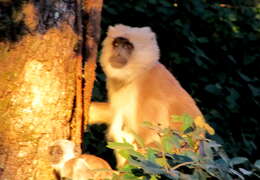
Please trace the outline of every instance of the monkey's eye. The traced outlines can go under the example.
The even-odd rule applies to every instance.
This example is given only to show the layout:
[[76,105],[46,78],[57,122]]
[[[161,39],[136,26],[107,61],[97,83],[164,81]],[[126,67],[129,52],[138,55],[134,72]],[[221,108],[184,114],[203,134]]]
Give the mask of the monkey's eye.
[[56,155],[63,154],[63,150],[59,147],[61,146],[57,146],[56,145],[49,147],[49,154],[52,155]]
[[133,49],[133,46],[131,42],[129,42],[129,40],[123,37],[117,37],[117,39],[116,37],[112,43],[113,47],[117,47],[122,46],[124,48],[129,49]]
[[126,43],[122,46],[126,49],[131,50],[135,47],[129,42]]
[[119,43],[117,42],[113,42],[113,46],[116,47],[120,46],[119,45]]

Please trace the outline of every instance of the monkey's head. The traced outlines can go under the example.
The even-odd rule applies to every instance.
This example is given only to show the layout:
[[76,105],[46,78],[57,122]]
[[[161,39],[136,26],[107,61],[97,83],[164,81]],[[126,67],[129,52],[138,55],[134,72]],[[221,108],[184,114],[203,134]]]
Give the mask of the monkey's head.
[[110,26],[107,33],[107,37],[104,39],[102,53],[100,60],[102,67],[108,78],[113,78],[121,80],[127,80],[133,78],[146,69],[148,69],[154,65],[159,59],[159,49],[157,44],[155,32],[154,34],[149,27],[142,27],[142,28],[126,26],[121,24],[113,26]]
[[55,141],[53,144],[48,147],[49,152],[49,159],[53,167],[57,170],[61,169],[66,161],[67,161],[77,156],[81,153],[79,148],[75,146],[74,142],[65,139],[62,139]]

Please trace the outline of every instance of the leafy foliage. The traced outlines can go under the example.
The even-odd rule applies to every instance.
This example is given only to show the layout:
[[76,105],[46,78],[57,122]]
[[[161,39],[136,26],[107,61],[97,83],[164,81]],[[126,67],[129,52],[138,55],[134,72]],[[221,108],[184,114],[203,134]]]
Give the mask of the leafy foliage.
[[[176,180],[181,179],[204,180],[208,179],[231,180],[235,178],[244,180],[249,177],[253,179],[254,178],[260,177],[259,160],[254,164],[244,168],[244,164],[248,163],[248,159],[244,157],[235,157],[231,159],[225,154],[221,145],[212,140],[206,139],[199,134],[205,130],[194,126],[193,120],[190,117],[186,116],[176,118],[181,119],[185,119],[192,123],[183,123],[179,130],[167,129],[169,128],[163,129],[161,127],[153,125],[149,123],[145,123],[146,127],[154,130],[160,138],[160,142],[155,143],[155,146],[144,146],[136,141],[138,144],[135,146],[126,142],[122,143],[116,142],[109,142],[108,147],[118,151],[125,159],[126,157],[128,163],[118,171],[121,173],[113,178],[126,180],[137,179],[149,179],[153,180],[166,179]],[[186,129],[193,129],[187,133]]]
[[[260,40],[260,7],[257,1],[246,0],[229,0],[223,1],[213,0],[125,0],[124,2],[117,0],[111,1],[104,1],[103,17],[102,26],[104,36],[106,30],[109,25],[120,23],[126,24],[132,26],[151,26],[156,33],[161,51],[161,62],[174,74],[184,87],[195,99],[198,105],[207,119],[216,131],[216,135],[211,138],[223,144],[229,155],[236,156],[248,156],[251,160],[260,157],[259,145],[260,129],[258,114],[260,106],[260,96],[259,69],[258,60],[260,56],[259,48]],[[95,99],[102,100],[100,97],[104,98],[101,89],[104,89],[103,76],[98,70],[98,79],[96,88],[94,91]]]

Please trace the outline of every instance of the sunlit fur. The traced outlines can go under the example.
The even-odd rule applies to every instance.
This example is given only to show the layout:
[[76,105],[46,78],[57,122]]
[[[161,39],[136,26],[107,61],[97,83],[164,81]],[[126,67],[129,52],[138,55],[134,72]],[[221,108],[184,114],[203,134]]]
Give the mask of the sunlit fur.
[[[149,27],[138,28],[121,25],[117,25],[108,29],[107,36],[103,43],[103,47],[100,62],[103,69],[107,77],[108,104],[92,103],[90,110],[91,123],[99,122],[103,119],[111,124],[110,129],[108,133],[109,137],[117,141],[126,140],[132,144],[134,140],[133,132],[143,138],[146,145],[150,144],[158,140],[157,134],[152,130],[141,125],[144,120],[165,127],[178,128],[173,124],[169,122],[172,115],[179,115],[188,114],[194,118],[202,115],[191,96],[184,90],[175,78],[159,61],[159,49],[157,44],[156,37]],[[129,57],[127,64],[121,68],[113,68],[109,61],[114,51],[112,44],[113,40],[118,37],[122,37],[128,39],[134,46],[133,52]],[[106,117],[105,109],[107,109],[111,115]],[[119,167],[125,162],[119,159]],[[91,114],[99,112],[101,116],[95,115]]]
[[48,148],[50,149],[53,147],[57,147],[61,149],[61,151],[54,152],[50,153],[50,156],[58,156],[56,157],[50,157],[55,160],[56,158],[57,162],[52,162],[52,166],[58,173],[61,178],[66,178],[74,180],[84,180],[89,179],[102,180],[106,178],[111,178],[113,173],[112,169],[106,161],[100,158],[93,155],[87,154],[79,154],[81,153],[75,151],[76,149],[75,145],[72,141],[64,140],[66,139],[62,139],[57,141],[52,145]]

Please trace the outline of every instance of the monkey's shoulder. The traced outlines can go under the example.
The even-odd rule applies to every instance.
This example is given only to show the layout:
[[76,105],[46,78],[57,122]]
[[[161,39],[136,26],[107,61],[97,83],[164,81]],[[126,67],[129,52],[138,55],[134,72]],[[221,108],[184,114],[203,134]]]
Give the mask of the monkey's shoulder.
[[201,115],[201,113],[197,107],[195,102],[189,94],[181,85],[174,76],[174,75],[169,72],[162,64],[158,63],[153,68],[146,72],[142,78],[138,83],[139,104],[142,106],[151,108],[156,109],[160,108],[161,109],[168,108],[168,112],[172,114],[177,114],[182,115],[180,114],[187,113],[193,115]]
[[168,97],[172,95],[177,94],[184,91],[180,84],[174,76],[174,75],[169,72],[166,68],[165,66],[160,63],[157,63],[157,64],[147,71],[143,73],[142,77],[139,78],[137,83],[139,88],[138,91],[144,91],[148,92],[143,94],[147,94],[152,93],[151,96],[158,95],[164,95]]

